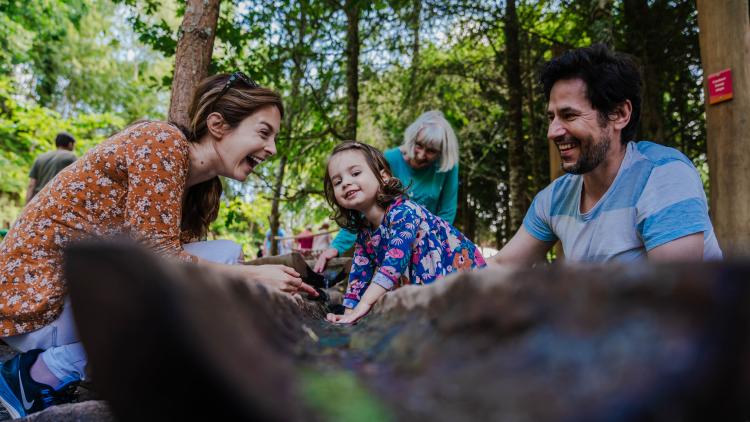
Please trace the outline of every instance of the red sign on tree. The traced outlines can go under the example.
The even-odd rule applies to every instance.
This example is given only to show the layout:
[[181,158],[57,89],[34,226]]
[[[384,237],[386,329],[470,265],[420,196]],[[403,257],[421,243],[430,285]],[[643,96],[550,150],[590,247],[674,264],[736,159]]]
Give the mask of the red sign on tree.
[[714,104],[732,99],[733,95],[731,69],[725,69],[716,73],[709,75],[707,80],[709,95],[709,104]]

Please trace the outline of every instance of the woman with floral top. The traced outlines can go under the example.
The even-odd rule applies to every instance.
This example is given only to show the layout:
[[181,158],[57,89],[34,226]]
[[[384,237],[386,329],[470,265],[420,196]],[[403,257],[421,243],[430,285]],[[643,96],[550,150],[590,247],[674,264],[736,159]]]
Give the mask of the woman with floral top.
[[374,303],[388,291],[405,284],[429,284],[457,271],[485,267],[485,262],[478,248],[458,230],[439,217],[429,212],[425,207],[405,198],[402,183],[391,174],[390,168],[382,153],[369,145],[357,142],[345,142],[335,148],[328,162],[324,186],[327,200],[335,210],[335,218],[341,226],[357,232],[353,263],[344,302],[346,309],[344,315],[328,314],[327,320],[337,323],[353,323],[368,313]]
[[239,71],[231,75],[218,75],[205,79],[196,89],[189,111],[189,127],[184,128],[163,122],[146,122],[134,124],[92,149],[75,163],[64,170],[29,203],[0,246],[0,338],[22,353],[0,367],[0,402],[13,417],[19,417],[68,400],[65,390],[84,378],[87,360],[77,336],[66,297],[66,286],[62,272],[62,254],[64,246],[78,239],[126,234],[144,243],[159,254],[212,267],[219,271],[289,292],[305,291],[316,296],[314,289],[304,283],[293,269],[283,266],[250,266],[219,264],[187,252],[183,248],[184,241],[204,238],[210,221],[216,218],[221,190],[220,176],[244,181],[257,165],[276,152],[275,141],[283,112],[282,100],[276,92],[259,86]]

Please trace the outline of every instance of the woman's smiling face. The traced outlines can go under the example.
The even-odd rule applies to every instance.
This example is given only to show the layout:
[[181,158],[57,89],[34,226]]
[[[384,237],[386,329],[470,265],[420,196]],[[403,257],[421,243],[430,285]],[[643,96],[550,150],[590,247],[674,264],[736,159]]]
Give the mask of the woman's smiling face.
[[244,181],[254,168],[276,152],[275,140],[279,132],[281,116],[277,106],[266,106],[247,117],[234,129],[229,129],[215,144],[216,151],[221,163],[220,175],[240,181]]

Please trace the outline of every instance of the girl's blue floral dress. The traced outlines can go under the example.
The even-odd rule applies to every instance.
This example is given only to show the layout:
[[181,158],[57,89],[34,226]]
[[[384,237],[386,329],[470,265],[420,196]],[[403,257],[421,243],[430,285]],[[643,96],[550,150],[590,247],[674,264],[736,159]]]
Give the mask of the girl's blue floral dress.
[[410,200],[399,197],[387,208],[382,224],[374,230],[364,229],[359,231],[355,245],[354,257],[347,290],[344,297],[344,306],[348,308],[355,307],[371,282],[377,283],[388,291],[405,284],[428,284],[456,271],[485,267],[486,264],[478,248],[457,229],[428,211],[422,206]]

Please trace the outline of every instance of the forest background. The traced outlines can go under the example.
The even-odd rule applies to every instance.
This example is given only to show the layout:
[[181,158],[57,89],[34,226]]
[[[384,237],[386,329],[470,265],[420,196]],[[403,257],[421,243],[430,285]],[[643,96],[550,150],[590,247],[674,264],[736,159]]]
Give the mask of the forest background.
[[[208,237],[236,239],[252,255],[271,224],[296,233],[306,226],[318,227],[331,213],[321,193],[325,160],[335,143],[355,138],[383,149],[401,144],[405,127],[426,110],[441,109],[456,131],[461,146],[459,207],[455,225],[482,246],[501,247],[518,227],[535,193],[547,185],[556,172],[546,137],[546,102],[536,77],[541,64],[567,49],[603,42],[638,59],[644,78],[642,118],[637,137],[677,148],[694,161],[709,189],[704,104],[695,1],[679,0],[612,0],[466,1],[378,0],[222,1],[209,73],[243,71],[259,82],[282,92],[287,111],[277,145],[278,153],[244,183],[224,179],[225,191],[219,216]],[[7,228],[22,208],[30,166],[37,155],[54,148],[54,134],[63,129],[75,135],[78,156],[137,119],[166,119],[180,22],[186,11],[184,2],[143,0],[0,0],[0,228]]]

